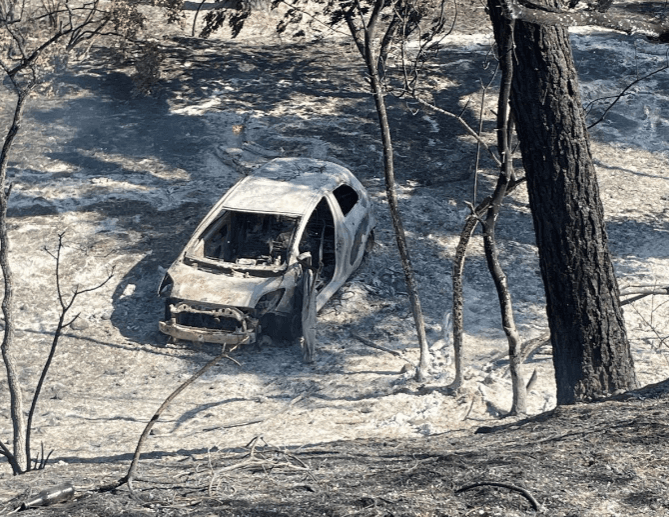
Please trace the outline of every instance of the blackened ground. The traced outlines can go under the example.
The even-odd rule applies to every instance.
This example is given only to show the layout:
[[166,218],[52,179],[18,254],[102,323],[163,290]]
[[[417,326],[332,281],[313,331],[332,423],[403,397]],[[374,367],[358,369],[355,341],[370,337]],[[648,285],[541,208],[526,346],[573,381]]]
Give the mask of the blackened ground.
[[[356,440],[293,448],[278,448],[259,439],[240,449],[216,449],[188,456],[148,455],[143,461],[133,497],[126,486],[111,493],[96,493],[92,489],[100,480],[99,466],[77,466],[75,473],[81,481],[74,501],[23,513],[33,517],[141,516],[145,515],[210,517],[215,516],[411,516],[514,516],[537,515],[532,502],[517,490],[484,485],[461,493],[457,490],[475,483],[488,482],[509,484],[526,490],[540,506],[541,513],[555,517],[666,515],[669,510],[668,481],[669,454],[665,445],[669,435],[669,384],[665,382],[609,401],[566,407],[513,423],[479,428],[476,434],[445,434],[408,441]],[[23,487],[29,480],[33,491],[59,484],[59,467],[7,481]],[[3,516],[23,497],[5,504]],[[108,469],[107,480],[119,475],[119,469]]]

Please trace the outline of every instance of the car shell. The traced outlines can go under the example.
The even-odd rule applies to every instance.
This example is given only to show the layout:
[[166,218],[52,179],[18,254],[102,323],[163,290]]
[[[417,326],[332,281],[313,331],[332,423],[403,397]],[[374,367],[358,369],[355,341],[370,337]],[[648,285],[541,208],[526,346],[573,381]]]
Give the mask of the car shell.
[[370,200],[365,189],[349,170],[335,163],[307,158],[279,158],[269,162],[235,184],[215,205],[199,225],[188,243],[167,272],[160,288],[160,295],[166,298],[166,318],[159,325],[160,331],[177,339],[225,344],[255,342],[260,332],[279,338],[294,338],[301,333],[302,299],[301,281],[309,256],[316,269],[321,263],[317,285],[316,310],[320,309],[345,282],[360,264],[371,237],[374,224]]

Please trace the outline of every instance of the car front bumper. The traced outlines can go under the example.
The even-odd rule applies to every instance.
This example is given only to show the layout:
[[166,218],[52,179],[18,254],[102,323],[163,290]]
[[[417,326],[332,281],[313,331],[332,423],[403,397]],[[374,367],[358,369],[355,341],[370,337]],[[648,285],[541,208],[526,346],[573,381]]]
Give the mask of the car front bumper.
[[256,329],[251,329],[244,331],[230,332],[196,328],[184,326],[171,321],[165,322],[160,321],[159,324],[159,331],[176,339],[203,343],[204,342],[209,343],[233,345],[256,343]]

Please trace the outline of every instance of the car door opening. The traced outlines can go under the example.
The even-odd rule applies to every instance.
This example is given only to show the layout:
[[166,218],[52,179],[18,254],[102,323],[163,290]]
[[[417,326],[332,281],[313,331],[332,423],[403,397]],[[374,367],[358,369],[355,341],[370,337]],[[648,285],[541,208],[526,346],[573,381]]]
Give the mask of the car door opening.
[[[306,252],[310,252],[314,262],[314,266],[318,267],[318,262],[319,258],[322,260],[323,264],[316,282],[316,290],[320,291],[331,281],[334,275],[336,266],[335,229],[333,215],[327,200],[324,197],[319,203],[310,218],[307,224],[299,247],[300,253]],[[322,248],[322,257],[319,256]]]

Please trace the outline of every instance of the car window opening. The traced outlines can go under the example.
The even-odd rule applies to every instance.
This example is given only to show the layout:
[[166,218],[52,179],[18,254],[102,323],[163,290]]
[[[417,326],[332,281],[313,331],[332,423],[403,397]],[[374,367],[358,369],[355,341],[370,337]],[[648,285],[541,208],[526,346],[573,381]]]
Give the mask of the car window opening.
[[299,247],[300,253],[307,252],[311,252],[313,263],[317,267],[322,242],[322,258],[323,266],[316,281],[316,290],[320,291],[324,287],[331,281],[334,275],[336,263],[335,232],[334,219],[329,205],[324,197],[320,202],[311,216],[307,224],[301,241]]
[[348,214],[357,202],[359,197],[357,193],[353,188],[345,184],[343,184],[333,191],[333,193],[341,209],[344,216]]
[[228,211],[203,234],[205,257],[248,266],[258,265],[277,266],[287,263],[287,256],[297,224],[298,218],[280,215]]

